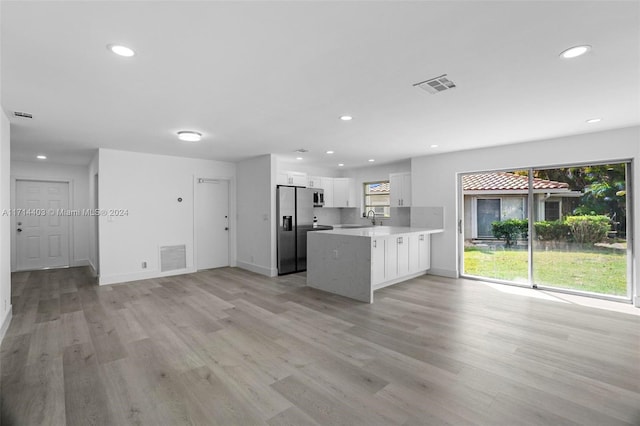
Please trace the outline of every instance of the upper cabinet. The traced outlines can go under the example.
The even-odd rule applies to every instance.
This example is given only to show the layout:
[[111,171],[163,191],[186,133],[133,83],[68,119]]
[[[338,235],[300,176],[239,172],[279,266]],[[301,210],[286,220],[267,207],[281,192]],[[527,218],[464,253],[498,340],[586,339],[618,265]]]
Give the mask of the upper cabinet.
[[323,179],[326,179],[325,178],[317,176],[308,176],[307,179],[307,185],[305,185],[309,188],[320,188],[324,189],[323,182],[324,184]]
[[411,206],[411,176],[410,172],[406,172],[402,173],[389,174],[390,190],[390,197],[391,207],[407,207]]
[[277,175],[277,185],[289,185],[306,187],[308,184],[307,179],[307,175],[306,173],[290,171],[279,171]]
[[333,207],[356,207],[357,205],[355,198],[355,192],[353,189],[353,180],[350,178],[333,178]]

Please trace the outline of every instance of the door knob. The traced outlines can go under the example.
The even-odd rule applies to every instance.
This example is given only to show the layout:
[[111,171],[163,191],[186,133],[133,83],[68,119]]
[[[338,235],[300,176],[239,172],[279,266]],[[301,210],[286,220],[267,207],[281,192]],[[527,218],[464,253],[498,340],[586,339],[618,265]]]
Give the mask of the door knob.
[[229,230],[229,228],[227,227],[225,227],[225,231]]
[[21,228],[17,228],[17,232],[22,232],[22,229]]

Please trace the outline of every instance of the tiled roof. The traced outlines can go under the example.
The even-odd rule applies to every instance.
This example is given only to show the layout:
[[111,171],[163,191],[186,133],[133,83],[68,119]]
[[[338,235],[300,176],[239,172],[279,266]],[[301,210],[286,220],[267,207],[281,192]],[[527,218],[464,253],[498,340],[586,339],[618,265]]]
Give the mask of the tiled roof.
[[[528,177],[505,172],[496,172],[492,173],[488,173],[464,175],[462,179],[464,191],[484,191],[517,190],[528,190]],[[537,178],[533,179],[533,189],[544,190],[565,189],[569,189],[569,185],[565,183]]]
[[390,186],[389,182],[381,182],[383,183],[375,184],[369,184],[369,192],[367,193],[389,193],[390,191]]

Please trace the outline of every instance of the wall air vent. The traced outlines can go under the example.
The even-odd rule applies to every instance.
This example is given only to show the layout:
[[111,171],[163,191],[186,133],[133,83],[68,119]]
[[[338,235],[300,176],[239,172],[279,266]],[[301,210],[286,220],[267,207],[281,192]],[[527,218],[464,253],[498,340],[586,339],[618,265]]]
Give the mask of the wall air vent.
[[435,94],[447,90],[455,88],[457,86],[451,80],[446,77],[448,75],[444,74],[444,75],[421,82],[413,84],[414,87],[418,87],[432,94]]
[[186,245],[176,245],[174,246],[164,246],[160,247],[160,258],[161,272],[185,269],[186,267]]
[[31,119],[33,118],[33,115],[30,113],[22,112],[18,111],[14,111],[14,116],[22,118],[26,118]]

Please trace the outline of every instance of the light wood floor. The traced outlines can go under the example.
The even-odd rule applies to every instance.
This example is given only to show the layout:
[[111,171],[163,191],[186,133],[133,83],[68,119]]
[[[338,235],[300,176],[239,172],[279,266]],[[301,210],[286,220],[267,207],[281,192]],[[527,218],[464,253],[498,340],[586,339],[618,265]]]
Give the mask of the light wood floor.
[[83,268],[14,274],[13,280],[13,320],[1,350],[2,425],[340,425],[640,425],[640,317],[504,293],[472,281],[423,277],[378,291],[373,306],[304,288],[304,274],[271,279],[230,267],[188,275],[103,287],[96,286]]

